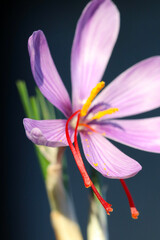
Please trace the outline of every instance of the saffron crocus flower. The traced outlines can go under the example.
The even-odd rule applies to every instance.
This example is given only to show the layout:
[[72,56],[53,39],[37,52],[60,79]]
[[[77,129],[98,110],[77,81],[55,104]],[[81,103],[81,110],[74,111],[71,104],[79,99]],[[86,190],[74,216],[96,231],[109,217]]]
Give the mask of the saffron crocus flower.
[[139,214],[135,207],[133,200],[124,180],[137,174],[141,169],[141,165],[137,162],[117,149],[113,144],[108,141],[108,138],[135,148],[152,152],[160,153],[160,117],[155,117],[147,119],[133,120],[120,120],[116,118],[126,117],[152,110],[160,106],[160,57],[158,56],[149,58],[138,63],[127,70],[119,76],[101,92],[105,82],[100,82],[108,62],[117,38],[119,30],[119,11],[111,0],[93,0],[85,8],[78,22],[73,43],[71,57],[72,102],[72,105],[66,89],[58,73],[50,54],[46,39],[42,31],[35,31],[29,39],[28,45],[32,72],[37,85],[46,98],[65,115],[66,119],[58,120],[44,120],[40,121],[29,119],[24,119],[24,125],[27,136],[33,143],[53,147],[60,147],[69,145],[71,149],[83,179],[86,187],[91,187],[102,204],[105,208],[108,214],[112,211],[111,205],[105,202],[96,189],[89,177],[85,169],[80,153],[77,140],[77,135],[79,132],[85,156],[91,166],[101,173],[104,177],[111,178],[120,179],[128,198],[131,210],[132,217],[137,218]]

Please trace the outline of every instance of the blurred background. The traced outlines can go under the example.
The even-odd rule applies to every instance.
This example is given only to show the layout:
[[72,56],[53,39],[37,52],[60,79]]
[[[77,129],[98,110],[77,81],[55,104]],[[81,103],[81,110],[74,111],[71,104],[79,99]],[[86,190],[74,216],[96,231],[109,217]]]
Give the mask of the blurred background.
[[[24,117],[24,113],[16,87],[17,78],[25,80],[29,90],[30,95],[34,94],[35,83],[32,76],[27,47],[27,41],[32,32],[39,29],[43,30],[46,36],[54,61],[67,89],[71,94],[70,73],[70,55],[73,38],[77,21],[83,9],[88,2],[87,0],[71,0],[65,1],[43,0],[33,1],[13,1],[4,3],[3,32],[1,39],[4,41],[1,47],[4,54],[1,58],[3,61],[2,73],[1,102],[4,109],[3,119],[5,120],[3,125],[1,125],[4,131],[2,138],[5,144],[3,148],[4,155],[1,161],[2,205],[2,215],[3,222],[2,227],[5,235],[4,239],[9,240],[44,240],[55,239],[54,234],[51,227],[49,215],[49,206],[41,173],[32,143],[26,138],[22,122]],[[114,143],[117,146],[124,152],[138,161],[143,166],[143,170],[135,177],[126,181],[131,191],[140,215],[138,220],[131,219],[127,200],[119,181],[113,180],[103,179],[104,185],[107,185],[107,200],[113,204],[114,211],[108,218],[110,240],[120,239],[127,240],[138,240],[142,239],[149,240],[154,240],[159,239],[160,235],[159,219],[160,213],[160,155],[144,152],[127,147],[120,144]],[[107,84],[123,71],[137,62],[143,59],[156,55],[160,55],[160,0],[154,0],[150,1],[142,0],[114,0],[121,14],[121,27],[119,37],[103,79],[105,80]],[[67,150],[68,169],[70,176],[70,181],[77,215],[83,235],[86,240],[86,229],[89,204],[88,197],[89,189],[85,189],[84,185],[69,148]],[[160,115],[160,109],[138,116],[142,117],[156,116]],[[85,162],[86,168],[90,171],[89,164]]]

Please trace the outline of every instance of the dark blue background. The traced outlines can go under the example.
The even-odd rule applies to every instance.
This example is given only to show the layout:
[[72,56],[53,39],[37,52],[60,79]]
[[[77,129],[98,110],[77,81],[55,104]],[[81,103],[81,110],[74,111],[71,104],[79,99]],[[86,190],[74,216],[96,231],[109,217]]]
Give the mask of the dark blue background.
[[[24,115],[20,100],[16,88],[15,83],[17,79],[23,79],[26,81],[30,94],[34,94],[34,90],[35,84],[31,73],[27,45],[28,38],[34,30],[42,29],[46,36],[53,58],[66,87],[70,91],[71,87],[70,82],[70,54],[76,23],[83,9],[88,1],[83,0],[53,1],[45,0],[34,1],[9,2],[5,2],[3,22],[4,30],[2,38],[4,42],[1,46],[4,54],[3,61],[4,65],[2,69],[3,77],[0,82],[5,84],[1,87],[2,105],[4,109],[5,124],[2,130],[5,130],[2,138],[5,145],[3,148],[4,152],[4,156],[1,160],[1,171],[3,194],[1,198],[3,201],[2,205],[3,227],[5,235],[4,239],[11,240],[45,240],[54,239],[49,217],[49,207],[39,166],[34,151],[32,143],[28,141],[25,135],[22,123]],[[116,144],[121,150],[141,163],[143,169],[136,177],[126,180],[134,197],[137,207],[140,212],[139,220],[136,221],[131,219],[126,197],[118,180],[110,180],[104,179],[104,184],[108,184],[107,200],[113,204],[114,211],[109,218],[108,216],[110,240],[120,239],[123,240],[155,240],[160,239],[160,176],[159,172],[160,166],[160,155],[151,153],[148,153],[126,147],[120,144]],[[106,72],[104,78],[107,84],[120,73],[132,65],[141,60],[156,55],[160,55],[160,0],[147,1],[143,0],[115,0],[121,14],[121,28],[118,40],[114,50]],[[69,150],[67,150],[71,185],[78,218],[85,240],[86,238],[86,230],[88,209],[89,205],[88,200],[89,189],[85,189],[80,175]],[[142,115],[139,117],[155,116],[160,115],[160,109]],[[86,163],[87,169],[89,169],[88,163]]]

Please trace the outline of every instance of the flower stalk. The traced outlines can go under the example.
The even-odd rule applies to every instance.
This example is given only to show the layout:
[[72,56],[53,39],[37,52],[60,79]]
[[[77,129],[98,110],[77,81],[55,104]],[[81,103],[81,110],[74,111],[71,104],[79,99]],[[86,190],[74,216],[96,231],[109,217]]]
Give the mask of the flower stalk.
[[[52,226],[57,240],[83,240],[79,225],[76,220],[74,207],[70,196],[69,195],[69,191],[66,191],[65,185],[64,178],[66,179],[64,166],[63,162],[64,160],[64,155],[65,147],[54,148],[50,148],[45,146],[41,146],[35,145],[35,149],[45,183],[48,199],[51,211],[50,216]],[[45,100],[43,96],[37,88],[36,91],[36,96],[32,97],[29,97],[26,85],[24,81],[17,81],[17,86],[18,90],[25,113],[27,117],[38,119],[42,118],[45,119],[55,118],[55,115],[53,107],[52,108],[49,102]]]
[[[88,223],[87,230],[87,240],[98,240],[96,239],[103,240],[109,240],[108,224],[107,221],[106,212],[102,206],[100,205],[98,200],[94,194],[92,193],[91,192],[90,199],[90,206]],[[103,188],[103,192],[101,186],[99,176],[95,170],[92,170],[92,174],[93,182],[98,190],[102,196],[106,196],[106,192],[107,188],[105,187]]]
[[96,239],[103,240],[108,240],[109,238],[107,230],[108,229],[107,222],[106,213],[104,209],[101,206],[95,197],[92,196],[90,200],[90,206],[89,219],[87,229],[87,239],[90,240],[98,240]]
[[46,188],[51,209],[51,213],[50,215],[52,226],[54,230],[56,237],[57,240],[75,240],[73,239],[81,240],[83,239],[80,230],[79,225],[77,224],[74,210],[72,202],[70,197],[67,193],[64,186],[63,182],[62,171],[62,164],[61,162],[64,150],[63,148],[59,148],[57,156],[57,160],[55,164],[50,164],[47,169]]

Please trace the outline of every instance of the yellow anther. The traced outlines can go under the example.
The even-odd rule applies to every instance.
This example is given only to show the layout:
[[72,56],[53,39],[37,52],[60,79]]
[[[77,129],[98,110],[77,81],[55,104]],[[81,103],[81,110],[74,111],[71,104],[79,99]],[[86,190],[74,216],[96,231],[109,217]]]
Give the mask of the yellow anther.
[[106,170],[106,168],[103,169]]
[[88,141],[88,139],[85,139],[85,141]]
[[103,87],[104,89],[105,83],[106,82],[102,81],[96,85],[97,86],[93,88],[91,92],[89,97],[88,98],[86,102],[83,106],[81,110],[80,116],[81,115],[82,117],[86,116],[88,110],[92,102],[97,95],[100,91]]
[[94,166],[98,166],[98,163],[94,163],[93,162]]
[[91,155],[87,154],[85,155],[89,156]]
[[120,110],[117,108],[109,108],[109,109],[102,111],[98,111],[100,112],[96,113],[92,119],[99,119],[104,116],[108,114],[111,114],[116,112]]

